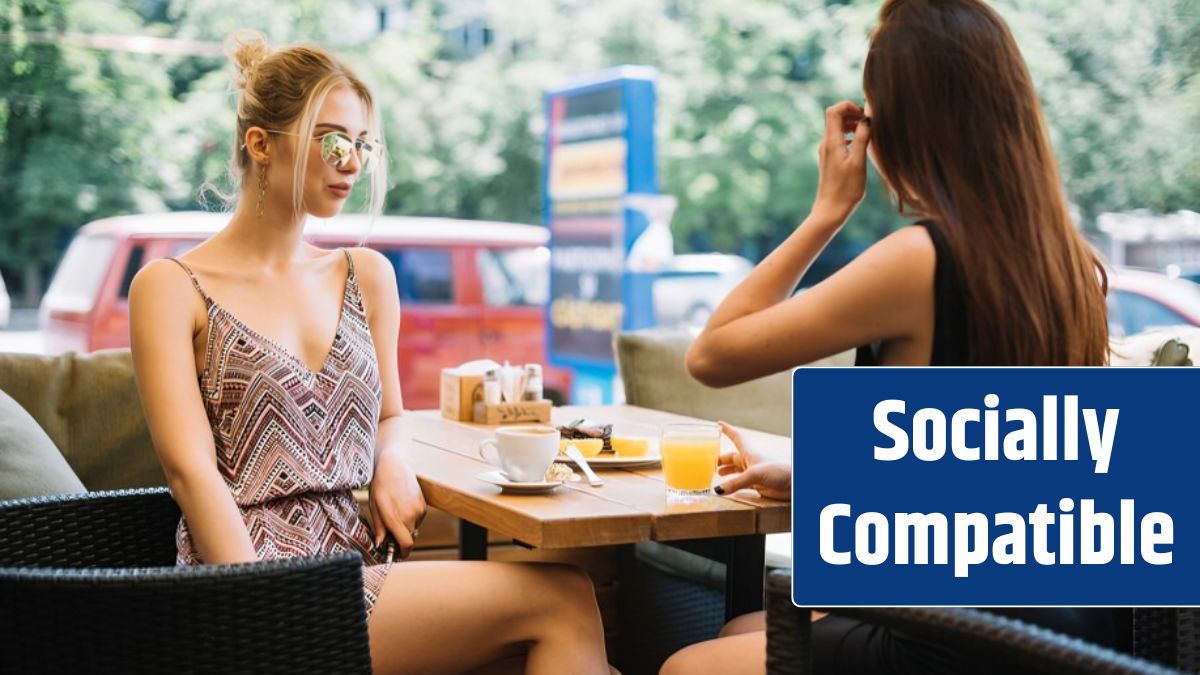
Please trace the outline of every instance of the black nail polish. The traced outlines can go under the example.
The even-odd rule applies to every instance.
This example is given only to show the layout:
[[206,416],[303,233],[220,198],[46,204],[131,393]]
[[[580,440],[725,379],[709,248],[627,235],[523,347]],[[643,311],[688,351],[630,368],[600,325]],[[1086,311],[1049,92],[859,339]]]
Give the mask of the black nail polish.
[[725,490],[722,486],[718,485],[719,486],[714,487],[714,492],[718,495],[723,495],[725,494]]

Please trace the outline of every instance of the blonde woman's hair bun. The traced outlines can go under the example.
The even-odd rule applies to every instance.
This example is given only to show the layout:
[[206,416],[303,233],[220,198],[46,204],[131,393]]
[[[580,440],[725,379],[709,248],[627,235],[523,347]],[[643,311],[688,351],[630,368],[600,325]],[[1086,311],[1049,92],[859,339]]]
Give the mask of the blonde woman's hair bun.
[[234,62],[237,70],[233,83],[235,89],[244,91],[251,87],[259,67],[265,58],[271,53],[265,37],[257,31],[249,29],[244,29],[235,32],[228,37],[225,42],[225,51]]
[[[252,30],[240,30],[228,35],[223,46],[235,67],[230,93],[236,100],[236,120],[228,175],[240,193],[249,191],[252,197],[257,186],[249,183],[254,177],[256,166],[247,146],[247,135],[253,127],[263,130],[284,130],[299,138],[298,144],[313,136],[319,114],[329,94],[336,89],[345,88],[356,94],[365,109],[367,132],[382,145],[383,137],[373,96],[365,83],[342,61],[318,45],[301,44],[270,47],[262,33]],[[298,152],[293,163],[292,213],[298,215],[307,211],[303,201],[309,152]],[[387,191],[387,165],[381,165],[370,175],[370,212],[380,214]],[[225,198],[230,204],[237,198],[236,194]]]

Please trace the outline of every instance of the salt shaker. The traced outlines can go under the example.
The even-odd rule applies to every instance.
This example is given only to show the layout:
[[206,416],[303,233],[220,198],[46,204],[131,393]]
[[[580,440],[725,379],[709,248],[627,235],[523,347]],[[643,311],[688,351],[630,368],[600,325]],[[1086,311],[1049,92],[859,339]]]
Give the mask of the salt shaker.
[[522,398],[526,401],[539,401],[543,399],[543,390],[542,367],[538,364],[527,364],[525,367],[526,383]]
[[501,388],[497,369],[489,369],[484,373],[483,387],[484,401],[485,405],[493,406],[501,404]]

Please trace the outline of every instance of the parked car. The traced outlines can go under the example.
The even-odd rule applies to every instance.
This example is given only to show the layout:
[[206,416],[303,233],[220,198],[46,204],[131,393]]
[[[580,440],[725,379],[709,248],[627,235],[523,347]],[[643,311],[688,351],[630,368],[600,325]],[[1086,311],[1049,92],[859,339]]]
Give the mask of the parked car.
[[0,275],[0,327],[7,326],[10,320],[11,306],[11,301],[2,275]]
[[1200,284],[1180,278],[1172,278],[1164,274],[1128,268],[1117,268],[1109,273],[1108,309],[1110,334],[1114,337],[1133,335],[1149,329],[1179,325],[1200,326]]
[[704,325],[715,309],[729,292],[750,273],[755,265],[742,256],[711,253],[676,255],[659,273],[652,290],[656,317],[659,325]]
[[[383,253],[395,267],[402,311],[398,350],[400,378],[406,409],[439,408],[440,369],[480,358],[517,363],[546,363],[544,306],[548,295],[548,233],[545,228],[520,224],[446,219],[380,216],[371,224],[367,216],[345,215],[328,221],[310,220],[305,231],[306,240],[325,248],[364,244]],[[39,309],[39,320],[48,353],[128,347],[128,291],[135,273],[150,260],[181,255],[221,228],[229,217],[222,214],[189,212],[124,216],[92,222],[79,230],[61,261]],[[543,377],[548,398],[561,402],[570,391],[570,371],[547,367]]]

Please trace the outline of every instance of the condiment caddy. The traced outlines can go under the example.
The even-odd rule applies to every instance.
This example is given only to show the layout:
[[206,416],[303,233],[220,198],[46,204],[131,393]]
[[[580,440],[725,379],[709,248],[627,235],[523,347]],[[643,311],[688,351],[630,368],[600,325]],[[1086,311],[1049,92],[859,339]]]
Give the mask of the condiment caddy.
[[441,381],[441,413],[448,419],[494,425],[499,424],[538,422],[547,424],[550,420],[551,402],[543,397],[542,366],[538,364],[527,364],[523,366],[502,365],[485,360],[467,363],[455,368],[443,369]]

